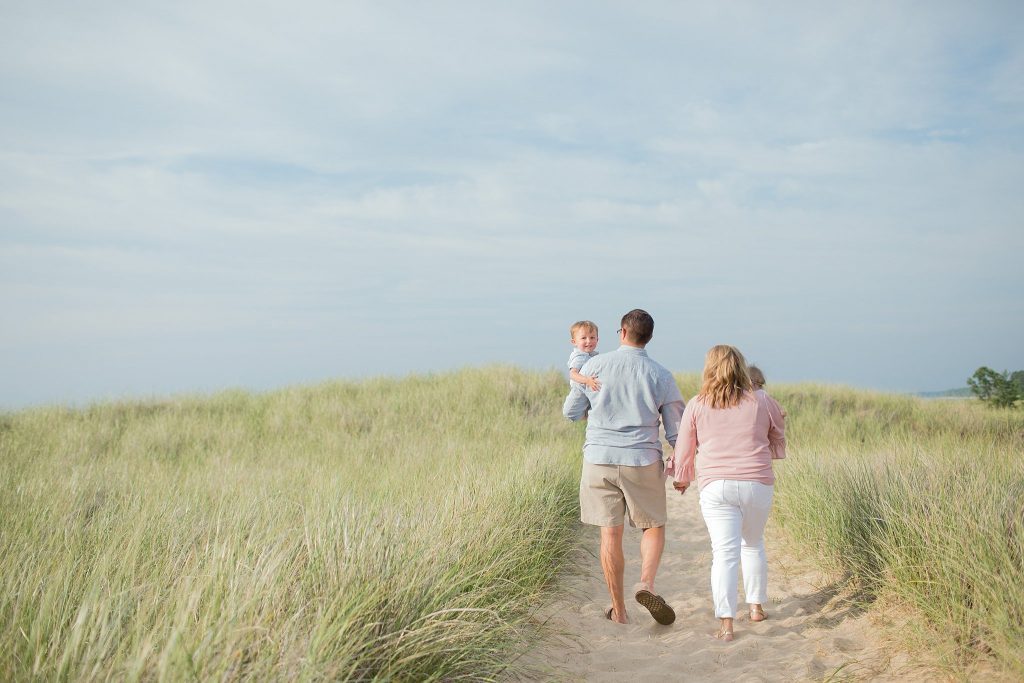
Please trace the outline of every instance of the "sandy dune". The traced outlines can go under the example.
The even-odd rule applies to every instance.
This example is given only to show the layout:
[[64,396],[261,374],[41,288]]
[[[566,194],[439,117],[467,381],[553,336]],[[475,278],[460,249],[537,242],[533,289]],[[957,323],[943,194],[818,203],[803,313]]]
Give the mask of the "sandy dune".
[[[681,497],[670,490],[667,544],[655,589],[676,609],[677,619],[672,626],[660,626],[628,594],[639,575],[639,531],[627,529],[625,544],[627,601],[632,624],[619,626],[605,619],[602,612],[610,604],[597,558],[599,536],[595,528],[586,527],[585,551],[580,554],[578,569],[565,579],[555,602],[540,615],[557,632],[540,651],[530,654],[540,680],[579,681],[703,681],[942,680],[942,675],[910,666],[904,656],[892,656],[877,639],[869,617],[836,594],[836,587],[810,565],[786,556],[780,549],[769,522],[768,549],[770,562],[768,620],[758,623],[749,622],[743,612],[735,624],[736,640],[725,644],[710,637],[717,625],[710,602],[710,545],[694,490]],[[740,587],[741,610],[745,605]]]

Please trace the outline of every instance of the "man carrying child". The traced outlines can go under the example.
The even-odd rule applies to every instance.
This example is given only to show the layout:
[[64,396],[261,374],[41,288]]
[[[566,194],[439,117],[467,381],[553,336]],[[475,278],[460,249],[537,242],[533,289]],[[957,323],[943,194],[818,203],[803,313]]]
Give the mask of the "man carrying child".
[[623,316],[618,334],[621,346],[615,351],[591,357],[580,370],[581,375],[601,378],[599,391],[574,381],[563,406],[563,415],[576,422],[589,414],[583,451],[584,462],[580,488],[581,522],[601,527],[601,562],[612,603],[605,616],[618,623],[629,623],[624,598],[624,560],[622,543],[625,517],[634,526],[643,529],[640,551],[642,563],[640,581],[635,588],[634,597],[660,624],[671,624],[675,618],[674,610],[654,591],[654,581],[665,543],[666,497],[659,423],[663,421],[666,440],[674,446],[685,403],[671,373],[647,355],[645,348],[653,336],[654,320],[646,311],[634,309]]

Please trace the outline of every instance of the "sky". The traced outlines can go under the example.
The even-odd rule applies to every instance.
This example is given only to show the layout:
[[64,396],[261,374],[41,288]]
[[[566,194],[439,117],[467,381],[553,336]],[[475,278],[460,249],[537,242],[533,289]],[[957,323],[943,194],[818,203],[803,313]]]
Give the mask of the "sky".
[[902,393],[962,387],[977,367],[1024,368],[1024,2],[344,2],[217,2],[3,2],[0,6],[0,410],[242,389],[260,391],[332,380],[442,372],[472,365],[565,371],[571,322],[588,318],[601,326],[600,352],[615,349],[620,316],[634,307],[648,310],[657,322],[649,354],[675,372],[699,372],[710,345],[734,344],[774,382],[820,382]]

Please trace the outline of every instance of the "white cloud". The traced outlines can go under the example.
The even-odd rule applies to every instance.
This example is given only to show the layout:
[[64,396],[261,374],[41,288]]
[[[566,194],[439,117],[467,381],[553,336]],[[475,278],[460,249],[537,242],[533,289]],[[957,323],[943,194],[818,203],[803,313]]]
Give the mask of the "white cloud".
[[[272,377],[375,371],[399,372],[494,359],[550,367],[547,333],[591,310],[607,315],[643,302],[681,319],[658,321],[683,368],[700,360],[689,339],[734,334],[771,349],[792,378],[838,379],[896,388],[936,388],[926,367],[877,372],[829,362],[847,343],[825,331],[843,329],[852,310],[867,333],[885,339],[902,316],[934,336],[926,357],[939,367],[1024,364],[962,330],[985,330],[991,322],[969,302],[984,300],[1009,312],[1023,283],[1013,255],[1020,251],[1024,139],[1020,108],[1024,46],[1019,38],[1024,13],[1016,3],[846,4],[618,4],[322,3],[286,9],[265,4],[218,3],[8,7],[0,24],[0,88],[0,299],[9,365],[58,338],[116,348],[125,336],[160,347],[160,335],[215,332],[222,348],[245,344],[249,361],[215,370],[266,384],[261,365],[278,364]],[[376,339],[348,366],[329,342],[303,352],[308,338],[343,338],[354,319]],[[811,329],[823,349],[786,356],[789,331]],[[59,401],[66,385],[41,371],[17,385],[47,387],[40,395]],[[395,331],[414,320],[424,348],[407,353]],[[513,331],[499,344],[484,335],[492,319]],[[202,356],[166,350],[164,364]],[[1019,322],[997,328],[1024,343]],[[865,364],[882,366],[880,347]],[[11,389],[0,403],[24,401]]]

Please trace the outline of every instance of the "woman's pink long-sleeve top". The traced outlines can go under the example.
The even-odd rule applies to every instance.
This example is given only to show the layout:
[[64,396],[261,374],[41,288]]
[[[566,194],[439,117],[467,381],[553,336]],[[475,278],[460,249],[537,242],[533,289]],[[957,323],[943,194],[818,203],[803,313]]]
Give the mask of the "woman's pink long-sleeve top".
[[[666,471],[675,481],[690,482],[697,478],[699,489],[716,480],[745,480],[774,484],[771,460],[785,458],[784,414],[778,403],[763,391],[747,392],[736,406],[729,408],[709,408],[700,396],[688,402],[682,416],[674,452]],[[699,471],[695,477],[695,462],[699,451]]]

